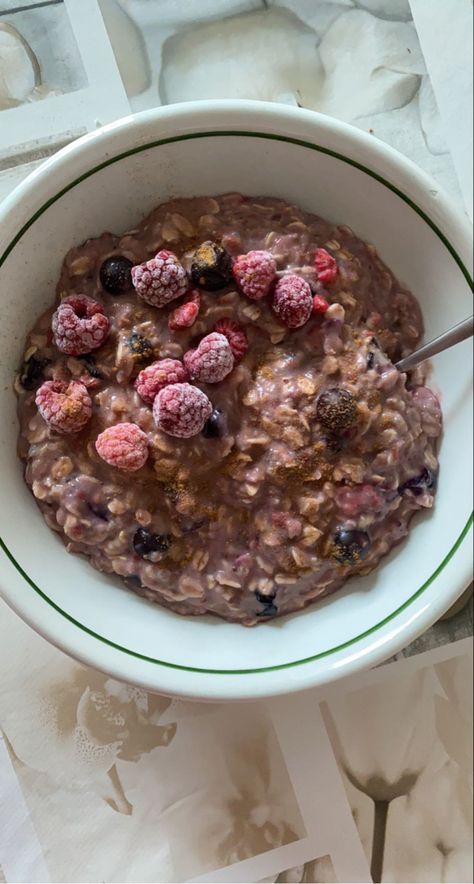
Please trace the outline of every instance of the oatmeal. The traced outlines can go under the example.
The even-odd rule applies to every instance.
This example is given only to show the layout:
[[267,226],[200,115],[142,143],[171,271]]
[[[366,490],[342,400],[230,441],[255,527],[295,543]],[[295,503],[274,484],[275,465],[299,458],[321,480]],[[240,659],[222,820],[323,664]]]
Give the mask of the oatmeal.
[[413,513],[433,505],[438,471],[436,448],[441,429],[440,406],[419,368],[409,376],[399,373],[392,363],[415,349],[422,332],[422,319],[416,299],[390,272],[371,245],[363,242],[347,227],[334,225],[277,199],[229,195],[174,200],[157,208],[135,229],[120,236],[107,232],[68,251],[57,287],[58,302],[41,317],[29,335],[17,383],[20,422],[19,453],[25,464],[25,477],[49,526],[60,534],[69,552],[84,554],[98,570],[120,576],[132,590],[181,614],[212,614],[249,625],[292,612],[338,589],[350,576],[367,574],[407,534]]

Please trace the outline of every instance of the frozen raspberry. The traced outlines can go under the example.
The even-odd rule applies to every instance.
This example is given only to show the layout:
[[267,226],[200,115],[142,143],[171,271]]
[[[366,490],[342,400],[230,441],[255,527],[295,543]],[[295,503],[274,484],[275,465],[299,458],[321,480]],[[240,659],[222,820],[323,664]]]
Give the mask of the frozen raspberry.
[[206,383],[216,383],[222,381],[230,372],[234,366],[234,358],[230,344],[226,336],[219,333],[213,332],[202,339],[197,349],[189,351],[184,354],[183,361],[191,379]]
[[168,318],[168,327],[172,330],[178,330],[182,328],[187,328],[192,326],[198,315],[200,307],[200,293],[196,290],[188,293],[188,300],[171,312]]
[[316,294],[313,298],[313,308],[312,313],[320,315],[324,315],[330,306],[328,301],[321,294]]
[[276,277],[276,264],[271,252],[260,250],[255,250],[239,256],[233,261],[233,275],[241,291],[248,297],[255,300],[261,299],[267,295]]
[[80,381],[71,380],[70,382],[58,380],[51,380],[43,383],[36,393],[36,404],[41,415],[50,428],[61,434],[67,434],[76,433],[83,429],[90,419],[92,412],[92,402],[86,386]]
[[226,337],[231,348],[235,363],[239,362],[243,357],[247,351],[248,347],[248,342],[246,333],[243,327],[229,318],[222,318],[216,325],[214,331]]
[[338,266],[335,258],[328,253],[323,247],[316,250],[315,261],[315,266],[318,274],[318,278],[323,284],[332,283],[336,278],[338,274]]
[[75,295],[62,300],[52,317],[52,330],[55,343],[59,350],[71,356],[87,354],[101,346],[109,333],[110,323],[104,312],[102,305],[90,298],[82,295]]
[[138,295],[147,303],[156,307],[161,307],[181,296],[185,293],[188,285],[186,271],[174,254],[167,250],[160,250],[153,259],[136,266],[132,267],[131,273],[133,285]]
[[188,380],[188,374],[182,363],[179,360],[168,358],[153,363],[140,372],[135,382],[135,388],[142,399],[146,402],[151,404],[160,390],[171,384],[181,383]]
[[199,434],[203,429],[206,422],[212,413],[213,409],[212,404],[204,392],[188,383],[178,383],[163,388],[156,397],[153,404],[153,414],[156,425],[164,432],[174,437],[187,438]]
[[147,460],[149,451],[147,435],[134,423],[121,423],[107,428],[96,438],[95,447],[100,457],[110,465],[126,472],[132,472],[141,468]]
[[313,307],[313,298],[309,284],[303,279],[295,275],[288,275],[281,278],[278,282],[275,289],[273,301],[273,308],[284,324],[290,328],[296,328],[305,324],[308,320],[311,314]]

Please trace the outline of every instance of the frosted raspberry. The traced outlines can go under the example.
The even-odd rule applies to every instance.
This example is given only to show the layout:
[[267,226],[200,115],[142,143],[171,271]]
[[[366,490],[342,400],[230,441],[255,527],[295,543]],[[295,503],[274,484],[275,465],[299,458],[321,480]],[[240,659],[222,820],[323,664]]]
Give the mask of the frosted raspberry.
[[276,277],[276,264],[271,252],[260,250],[255,250],[239,256],[233,261],[233,275],[240,289],[247,297],[257,300],[267,296]]
[[275,289],[273,301],[273,308],[284,324],[290,328],[296,328],[305,324],[308,320],[311,314],[313,307],[313,298],[309,284],[303,279],[295,275],[286,275],[279,280]]
[[182,328],[187,328],[192,326],[198,315],[200,307],[200,293],[196,290],[188,293],[188,300],[171,312],[168,318],[168,327],[172,330],[178,330]]
[[132,472],[141,468],[147,460],[149,451],[147,435],[134,423],[121,423],[107,428],[96,438],[95,447],[100,457],[110,465],[126,472]]
[[318,275],[318,279],[325,284],[334,282],[338,274],[338,266],[335,258],[331,255],[323,247],[316,250],[315,261],[315,265]]
[[55,343],[59,350],[71,356],[83,355],[87,354],[101,346],[109,333],[110,323],[104,312],[102,305],[87,296],[79,295],[74,295],[62,300],[52,317],[52,330]]
[[184,354],[183,361],[191,379],[206,383],[216,383],[223,380],[230,372],[234,366],[234,358],[230,344],[226,336],[219,333],[213,332],[202,339],[197,349],[189,351]]
[[151,404],[160,390],[171,384],[181,383],[188,380],[188,374],[182,363],[179,360],[168,358],[153,363],[140,372],[135,382],[135,388],[142,399],[146,402]]
[[147,303],[156,307],[161,307],[181,296],[185,293],[188,285],[186,271],[174,254],[167,250],[160,250],[153,259],[131,268],[132,283],[138,295]]
[[214,331],[226,337],[231,348],[235,363],[239,362],[243,357],[247,351],[248,347],[248,342],[246,333],[243,327],[231,319],[223,318],[216,325]]
[[316,294],[313,298],[313,314],[324,315],[329,308],[329,303],[321,294]]
[[162,431],[174,437],[187,438],[199,434],[203,429],[213,410],[212,404],[204,392],[188,383],[178,383],[163,388],[156,397],[153,404],[153,414],[155,422]]
[[76,433],[83,429],[90,419],[92,412],[92,402],[86,386],[79,381],[71,380],[70,382],[58,380],[51,380],[43,383],[36,393],[36,404],[41,415],[50,428],[61,434],[67,434]]

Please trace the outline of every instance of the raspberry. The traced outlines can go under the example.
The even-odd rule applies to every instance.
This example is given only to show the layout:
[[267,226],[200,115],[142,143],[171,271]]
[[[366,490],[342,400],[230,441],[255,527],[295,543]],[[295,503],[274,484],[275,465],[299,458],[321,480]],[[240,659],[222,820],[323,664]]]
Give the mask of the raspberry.
[[36,393],[36,404],[41,415],[50,428],[61,434],[76,433],[83,429],[90,419],[92,412],[92,402],[86,386],[82,382],[73,380],[69,382],[58,380],[51,380],[43,383]]
[[219,333],[213,332],[202,339],[197,349],[191,350],[184,354],[183,361],[191,379],[206,383],[216,383],[222,381],[230,372],[234,366],[234,358],[230,344],[226,336]]
[[172,330],[178,330],[182,328],[187,328],[192,326],[198,315],[200,307],[200,295],[197,290],[193,290],[189,295],[189,300],[184,303],[171,312],[168,318],[168,327]]
[[324,283],[332,283],[336,278],[338,274],[338,266],[335,258],[331,255],[323,247],[316,250],[315,261],[315,265],[318,275],[319,280]]
[[71,356],[87,354],[101,346],[109,333],[110,323],[104,312],[102,305],[87,296],[79,295],[74,295],[62,300],[52,317],[52,330],[55,343],[59,350]]
[[167,250],[160,250],[153,259],[136,266],[132,267],[131,273],[133,285],[138,295],[147,303],[156,307],[161,307],[183,295],[187,288],[187,277],[185,269],[174,254]]
[[188,380],[188,374],[182,363],[179,360],[167,358],[153,363],[140,372],[135,382],[135,388],[142,399],[146,402],[151,404],[160,390],[169,385],[184,382]]
[[153,414],[155,422],[160,429],[171,436],[182,438],[187,438],[199,434],[213,411],[212,404],[204,392],[188,383],[178,383],[163,388],[156,397],[153,404]]
[[243,357],[247,351],[248,347],[248,342],[246,333],[243,327],[229,318],[222,318],[216,325],[214,331],[226,337],[228,341],[234,357],[235,363],[239,362]]
[[313,305],[312,312],[315,314],[324,315],[329,307],[329,303],[321,294],[316,294],[313,298]]
[[313,307],[313,298],[309,284],[303,279],[295,275],[288,275],[281,278],[278,282],[275,289],[273,303],[273,308],[284,324],[290,328],[296,328],[305,324],[308,320],[311,314]]
[[248,297],[255,300],[261,299],[267,295],[276,276],[276,264],[274,259],[269,251],[255,250],[239,256],[233,261],[233,275],[241,291]]
[[126,472],[132,472],[141,468],[147,460],[149,451],[147,435],[134,423],[121,423],[107,428],[96,438],[95,447],[100,457],[110,465]]

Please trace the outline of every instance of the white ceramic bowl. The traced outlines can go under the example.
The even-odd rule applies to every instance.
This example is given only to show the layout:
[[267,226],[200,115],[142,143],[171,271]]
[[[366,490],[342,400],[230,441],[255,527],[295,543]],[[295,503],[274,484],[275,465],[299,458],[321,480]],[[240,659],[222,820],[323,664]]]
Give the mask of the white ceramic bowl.
[[470,226],[422,172],[397,153],[360,131],[317,114],[270,104],[246,102],[204,102],[165,108],[125,119],[81,139],[56,154],[15,190],[2,206],[0,217],[0,273],[1,307],[0,352],[0,464],[2,481],[0,586],[8,603],[43,636],[74,656],[121,679],[158,691],[198,698],[235,699],[265,696],[308,688],[375,664],[399,650],[440,616],[469,583],[471,568],[471,348],[468,342],[435,359],[434,383],[441,391],[444,419],[439,490],[434,511],[415,520],[408,541],[391,553],[371,577],[350,581],[344,590],[298,614],[251,629],[209,618],[184,618],[142,600],[80,558],[67,554],[59,538],[49,530],[23,481],[22,467],[16,456],[17,425],[12,380],[20,359],[25,334],[40,312],[52,302],[62,259],[69,247],[108,228],[120,232],[134,225],[157,204],[175,195],[214,194],[230,190],[283,197],[332,220],[350,225],[362,237],[373,242],[391,269],[420,298],[429,339],[472,312],[467,268],[470,264]]

